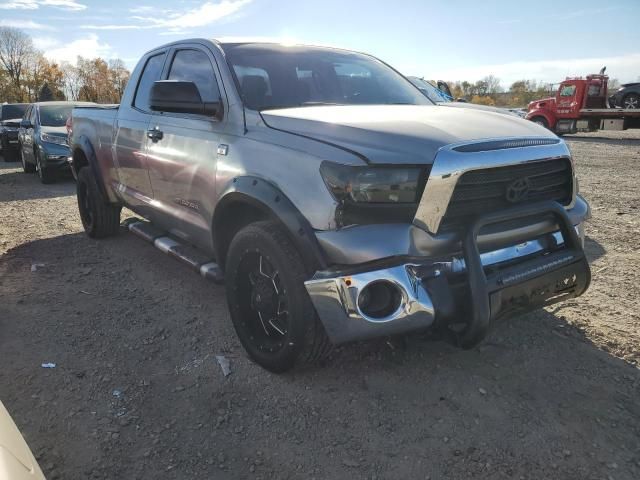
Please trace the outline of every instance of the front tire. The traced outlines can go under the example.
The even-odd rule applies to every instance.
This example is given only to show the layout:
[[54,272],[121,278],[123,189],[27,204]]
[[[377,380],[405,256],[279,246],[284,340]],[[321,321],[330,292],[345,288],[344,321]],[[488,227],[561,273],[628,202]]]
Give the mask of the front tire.
[[42,162],[39,151],[35,151],[34,156],[36,159],[36,169],[39,178],[42,184],[50,184],[54,182],[55,178],[55,172],[48,168],[42,167]]
[[543,117],[539,116],[531,118],[531,121],[543,127],[548,129],[549,127],[547,120]]
[[90,167],[87,166],[80,169],[76,186],[77,188],[77,197],[80,216],[85,231],[88,236],[92,238],[102,238],[115,235],[118,233],[120,225],[121,206],[111,204],[101,193],[99,189],[94,175]]
[[235,235],[228,250],[225,272],[227,299],[233,325],[241,342],[251,359],[270,372],[282,373],[297,365],[316,361],[329,353],[331,346],[304,286],[304,281],[309,278],[299,253],[281,226],[274,221],[262,221],[248,225]]
[[625,96],[622,102],[622,108],[627,109],[640,109],[640,95],[633,93],[632,93]]
[[20,152],[20,158],[24,174],[25,173],[34,173],[35,171],[35,166],[32,164],[27,162],[25,158],[24,153],[22,146],[21,144],[19,148]]

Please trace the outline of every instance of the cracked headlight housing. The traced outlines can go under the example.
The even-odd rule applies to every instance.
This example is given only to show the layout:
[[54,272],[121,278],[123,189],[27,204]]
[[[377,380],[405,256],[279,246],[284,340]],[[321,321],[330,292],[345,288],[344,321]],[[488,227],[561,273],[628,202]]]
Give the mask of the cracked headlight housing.
[[414,216],[424,188],[430,167],[418,166],[347,166],[326,161],[321,164],[320,172],[328,189],[339,204],[336,214],[337,225],[384,223],[400,223],[411,222]]

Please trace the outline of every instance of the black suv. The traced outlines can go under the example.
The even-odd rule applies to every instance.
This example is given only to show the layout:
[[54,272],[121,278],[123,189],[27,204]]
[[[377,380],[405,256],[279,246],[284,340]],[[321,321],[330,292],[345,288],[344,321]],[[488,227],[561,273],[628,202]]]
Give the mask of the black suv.
[[13,161],[17,160],[18,147],[19,143],[18,138],[18,132],[21,120],[29,104],[4,104],[0,106],[0,150],[5,161]]
[[611,108],[640,109],[640,82],[636,83],[630,83],[621,85],[621,86],[617,92],[609,97],[609,103]]

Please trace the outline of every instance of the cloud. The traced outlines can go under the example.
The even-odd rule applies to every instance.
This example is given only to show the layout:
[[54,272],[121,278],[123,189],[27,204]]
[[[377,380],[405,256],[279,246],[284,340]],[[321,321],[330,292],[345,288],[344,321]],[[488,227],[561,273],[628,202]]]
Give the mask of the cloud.
[[0,9],[13,10],[36,10],[40,8],[40,6],[49,6],[65,10],[78,11],[84,10],[88,7],[83,4],[79,3],[74,0],[10,0],[10,1],[0,4]]
[[[166,11],[159,17],[136,16],[130,17],[139,23],[132,24],[81,25],[79,28],[93,30],[119,30],[142,29],[156,29],[165,28],[171,33],[177,33],[189,28],[201,27],[209,25],[217,21],[234,15],[253,0],[223,0],[217,3],[211,2],[206,2],[199,6],[190,10],[180,12],[172,10]],[[138,10],[133,13],[144,13],[147,7],[139,7],[135,9],[129,11]]]
[[636,80],[640,71],[640,53],[634,53],[619,56],[532,61],[523,61],[500,64],[482,65],[443,70],[420,72],[421,66],[415,65],[402,71],[407,74],[417,73],[424,75],[428,78],[435,78],[447,80],[461,80],[476,81],[488,75],[493,75],[499,78],[503,86],[507,87],[513,82],[523,79],[535,79],[539,81],[550,83],[557,83],[563,80],[568,76],[582,76],[592,73],[597,73],[603,66],[607,66],[607,73],[610,77],[619,79],[622,83]]
[[[618,6],[610,6],[612,7],[584,9],[579,9],[563,11],[558,13],[542,14],[537,15],[536,18],[537,22],[544,21],[561,21],[568,20],[580,17],[593,16],[599,16],[609,14],[614,11],[619,10],[624,7]],[[514,18],[510,19],[499,20],[495,23],[505,25],[526,22],[530,21],[530,18]]]
[[96,34],[89,34],[87,37],[74,40],[70,42],[59,42],[52,44],[45,48],[44,55],[51,60],[59,62],[63,61],[67,61],[75,64],[77,57],[80,56],[87,58],[93,58],[100,57],[107,59],[116,57],[114,50],[108,43],[102,43]]
[[130,7],[129,12],[134,13],[147,13],[151,12],[155,10],[155,7],[151,6],[139,6],[137,7],[131,8]]
[[56,29],[48,25],[43,24],[35,22],[31,20],[8,19],[0,20],[0,26],[7,27],[11,27],[20,29],[31,30],[44,30],[51,31]]
[[35,47],[41,50],[46,50],[55,46],[59,45],[59,39],[52,37],[43,36],[41,37],[33,37],[33,43]]

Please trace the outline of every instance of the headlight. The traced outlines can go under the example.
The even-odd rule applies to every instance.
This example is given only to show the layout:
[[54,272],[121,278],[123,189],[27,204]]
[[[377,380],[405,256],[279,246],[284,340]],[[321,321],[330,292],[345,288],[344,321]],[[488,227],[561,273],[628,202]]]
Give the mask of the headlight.
[[361,167],[347,166],[324,161],[321,166],[320,172],[328,188],[336,200],[342,203],[371,203],[394,204],[412,204],[418,202],[420,194],[419,190],[423,169],[416,167],[371,167],[367,166]]
[[60,145],[67,145],[67,139],[64,137],[57,136],[44,133],[41,133],[40,136],[41,140],[44,142],[52,143]]

